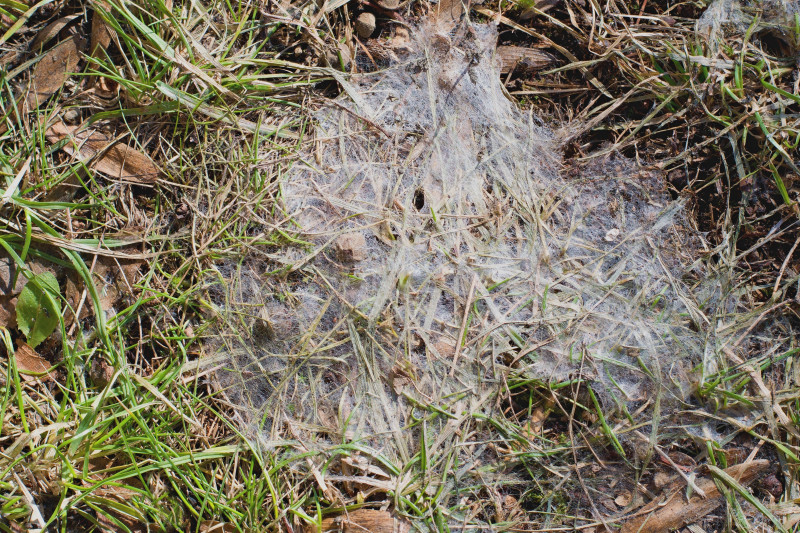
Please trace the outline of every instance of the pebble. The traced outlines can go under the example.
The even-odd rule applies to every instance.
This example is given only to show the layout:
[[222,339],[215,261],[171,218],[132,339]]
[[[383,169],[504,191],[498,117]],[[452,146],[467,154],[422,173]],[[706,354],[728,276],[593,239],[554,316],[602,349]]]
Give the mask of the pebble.
[[355,28],[359,37],[366,39],[370,37],[374,32],[376,28],[376,19],[373,13],[364,12],[358,16],[355,22]]
[[[329,50],[326,54],[326,59],[329,67],[339,70],[343,67],[344,71],[348,71],[351,64],[351,52],[348,46],[343,43],[338,43],[339,54],[338,54],[333,50]],[[343,65],[340,64],[339,53],[341,57]]]
[[351,263],[365,260],[367,256],[366,241],[364,236],[360,233],[341,235],[335,242],[336,253],[341,262]]
[[63,116],[65,122],[69,124],[76,124],[80,119],[80,113],[76,108],[71,108],[66,110]]

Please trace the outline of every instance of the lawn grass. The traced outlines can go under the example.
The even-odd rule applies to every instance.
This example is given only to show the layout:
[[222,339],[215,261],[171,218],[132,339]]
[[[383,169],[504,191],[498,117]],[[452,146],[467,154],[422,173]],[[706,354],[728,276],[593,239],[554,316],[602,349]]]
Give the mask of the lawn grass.
[[[694,405],[686,407],[686,427],[633,427],[622,412],[605,412],[585,380],[551,383],[521,378],[511,380],[496,418],[482,421],[505,435],[502,442],[478,443],[514,460],[502,472],[484,464],[485,485],[456,487],[426,476],[427,471],[457,470],[453,450],[433,447],[422,430],[421,454],[402,465],[371,457],[398,484],[374,502],[368,489],[341,489],[339,499],[325,492],[324,472],[307,473],[311,458],[326,466],[336,457],[358,458],[373,452],[345,443],[319,454],[295,440],[253,441],[213,377],[219,363],[206,348],[221,319],[211,297],[221,261],[235,261],[256,249],[278,253],[291,237],[275,225],[276,176],[286,171],[311,131],[310,109],[335,92],[338,74],[323,59],[351,40],[355,5],[302,3],[133,1],[43,2],[0,1],[4,31],[1,37],[0,246],[9,268],[0,271],[0,282],[13,286],[19,277],[40,290],[42,306],[61,309],[54,331],[25,359],[18,346],[28,339],[16,322],[17,295],[0,294],[0,531],[213,531],[299,531],[347,509],[392,507],[421,530],[477,529],[479,523],[499,531],[601,531],[612,508],[597,509],[603,494],[584,482],[593,465],[623,465],[641,481],[654,473],[648,460],[630,459],[621,439],[640,433],[656,455],[679,452],[707,465],[728,498],[714,525],[744,531],[766,522],[797,532],[798,384],[796,340],[798,280],[797,142],[800,137],[800,106],[790,40],[800,40],[797,27],[772,41],[754,18],[748,29],[711,48],[692,32],[702,3],[622,5],[573,2],[539,11],[526,23],[519,16],[531,8],[489,3],[473,12],[475,19],[502,16],[520,28],[500,38],[550,43],[562,62],[532,79],[509,83],[509,92],[545,114],[570,118],[571,157],[586,161],[617,150],[665,172],[677,194],[685,196],[720,260],[741,265],[735,285],[751,304],[746,318],[732,311],[729,321],[759,319],[743,340],[753,352],[704,374]],[[53,123],[95,131],[153,159],[159,174],[113,179],[96,171],[96,163],[111,154],[111,142],[82,159],[80,134],[54,139]],[[780,491],[762,487],[753,494],[724,472],[740,448],[770,459]],[[80,38],[76,69],[65,72],[48,52],[73,34]],[[426,5],[414,3],[401,11],[407,19],[424,15]],[[43,288],[43,271],[56,276],[58,291]],[[455,416],[445,404],[426,417]],[[58,82],[29,84],[36,74]]]

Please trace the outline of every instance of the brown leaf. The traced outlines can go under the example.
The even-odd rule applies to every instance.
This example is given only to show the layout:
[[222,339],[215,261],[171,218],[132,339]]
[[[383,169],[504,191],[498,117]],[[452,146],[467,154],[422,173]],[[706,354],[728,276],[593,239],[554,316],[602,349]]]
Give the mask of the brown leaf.
[[52,22],[40,31],[38,33],[30,45],[30,50],[35,53],[39,52],[40,47],[46,44],[55,37],[71,22],[81,15],[79,14],[61,17]]
[[624,490],[619,492],[614,500],[615,504],[623,508],[628,506],[632,501],[632,496],[630,491]]
[[[7,256],[0,259],[0,295],[10,296],[19,294],[27,282],[27,278],[22,274],[14,260]],[[13,279],[16,275],[16,280]]]
[[155,530],[150,528],[144,520],[145,516],[133,505],[133,501],[139,496],[138,492],[128,487],[117,485],[102,485],[95,488],[92,492],[93,496],[122,504],[128,508],[124,510],[123,506],[101,505],[105,512],[97,512],[97,518],[98,524],[102,531],[113,532],[121,531],[115,519],[126,526],[133,533],[143,533]]
[[77,36],[74,35],[64,40],[48,51],[36,65],[31,75],[26,101],[29,107],[33,108],[43,103],[51,96],[59,90],[69,78],[70,74],[76,70],[80,57],[80,51],[82,43]]
[[527,72],[543,69],[551,65],[555,62],[555,58],[551,55],[537,49],[519,46],[498,46],[496,52],[502,63],[501,74],[507,74],[513,70],[517,70]]
[[[134,259],[130,260],[105,257],[98,257],[93,263],[91,270],[93,282],[99,297],[99,302],[102,310],[108,312],[117,307],[123,298],[131,296],[131,292],[142,276],[140,270],[145,263],[141,260]],[[74,314],[80,307],[80,315],[79,320],[83,320],[90,316],[93,305],[88,297],[85,284],[76,272],[68,272],[64,290],[65,297],[71,311],[65,313],[65,324],[70,327],[75,320]]]
[[[13,296],[17,295],[21,292],[28,280],[11,257],[0,258],[0,296]],[[27,268],[35,275],[45,272],[50,272],[58,277],[58,273],[52,263],[41,261],[33,257],[29,256],[25,262]]]
[[[91,309],[89,304],[86,300],[88,296],[84,297],[84,285],[82,279],[78,276],[77,272],[71,272],[67,275],[64,291],[65,299],[71,310],[65,314],[65,325],[70,326],[75,322],[75,318],[74,314],[80,306],[80,314],[79,321],[88,318],[91,313]],[[82,299],[84,301],[82,306],[81,304]]]
[[460,21],[464,13],[464,5],[461,0],[440,0],[433,9],[432,17],[440,30],[445,31],[453,29]]
[[407,533],[411,530],[408,522],[402,519],[394,517],[390,512],[366,509],[359,509],[346,514],[323,519],[321,530],[314,527],[307,528],[307,533],[360,533],[367,531],[374,533]]
[[[723,503],[724,499],[713,479],[703,478],[696,481],[697,487],[705,493],[706,499],[696,494],[686,502],[683,487],[670,491],[661,497],[657,498],[648,504],[620,529],[620,533],[648,532],[653,533],[666,533],[693,523],[711,512]],[[751,462],[733,466],[724,471],[737,481],[744,487],[751,483],[770,466],[770,460],[756,460]]]
[[17,324],[16,319],[16,306],[17,298],[10,295],[0,295],[0,327],[4,327],[10,329],[15,328]]
[[67,138],[71,139],[63,147],[64,151],[81,160],[88,162],[89,166],[111,178],[138,185],[150,185],[155,182],[159,174],[159,170],[148,156],[126,144],[116,143],[114,139],[98,131],[78,131],[79,127],[56,123],[47,130],[46,137],[52,144]]
[[236,527],[229,523],[212,520],[205,520],[199,524],[199,533],[234,533],[238,532]]
[[[52,375],[48,371],[52,365],[32,348],[25,343],[19,343],[15,355],[15,360],[17,368],[22,378],[27,381],[42,380],[46,381],[52,379]],[[33,374],[44,374],[42,375],[31,375]]]
[[[92,17],[92,22],[90,42],[90,57],[97,58],[107,49],[111,42],[111,30],[99,12],[96,9]],[[110,7],[107,2],[101,0],[95,4],[107,11]]]
[[115,372],[114,367],[110,365],[103,359],[99,357],[92,358],[89,374],[90,378],[95,385],[102,388],[106,387],[113,377]]

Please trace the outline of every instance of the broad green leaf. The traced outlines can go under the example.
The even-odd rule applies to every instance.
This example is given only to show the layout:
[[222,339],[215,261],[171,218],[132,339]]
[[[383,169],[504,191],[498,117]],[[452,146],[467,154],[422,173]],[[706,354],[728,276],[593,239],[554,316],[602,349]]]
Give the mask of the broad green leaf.
[[60,305],[60,292],[57,280],[52,273],[44,272],[30,279],[20,293],[16,307],[17,323],[19,328],[26,337],[28,345],[34,348],[49,336],[55,329],[58,324],[61,310]]

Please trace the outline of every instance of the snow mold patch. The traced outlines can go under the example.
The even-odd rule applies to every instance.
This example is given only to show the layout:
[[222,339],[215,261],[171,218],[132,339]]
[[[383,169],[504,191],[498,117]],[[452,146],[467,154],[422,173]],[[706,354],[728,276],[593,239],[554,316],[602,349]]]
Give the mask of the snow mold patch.
[[[505,94],[495,54],[496,30],[492,25],[472,25],[445,34],[432,27],[418,28],[394,65],[374,74],[339,79],[344,94],[315,112],[315,141],[280,179],[280,208],[274,222],[290,243],[220,267],[227,284],[217,299],[225,324],[211,347],[225,364],[216,377],[249,431],[267,447],[290,440],[315,451],[351,442],[383,458],[369,467],[389,473],[385,464],[406,465],[425,443],[429,455],[455,449],[458,465],[470,465],[489,452],[481,443],[503,437],[501,430],[486,420],[503,420],[500,398],[514,379],[552,383],[583,379],[606,409],[627,412],[634,422],[665,415],[684,403],[704,373],[715,371],[718,351],[735,332],[723,318],[738,305],[724,287],[731,273],[711,271],[701,258],[709,251],[676,202],[663,190],[661,177],[620,158],[605,159],[566,177],[563,172],[558,138],[534,114],[518,109]],[[475,472],[466,466],[447,482],[456,483]]]

